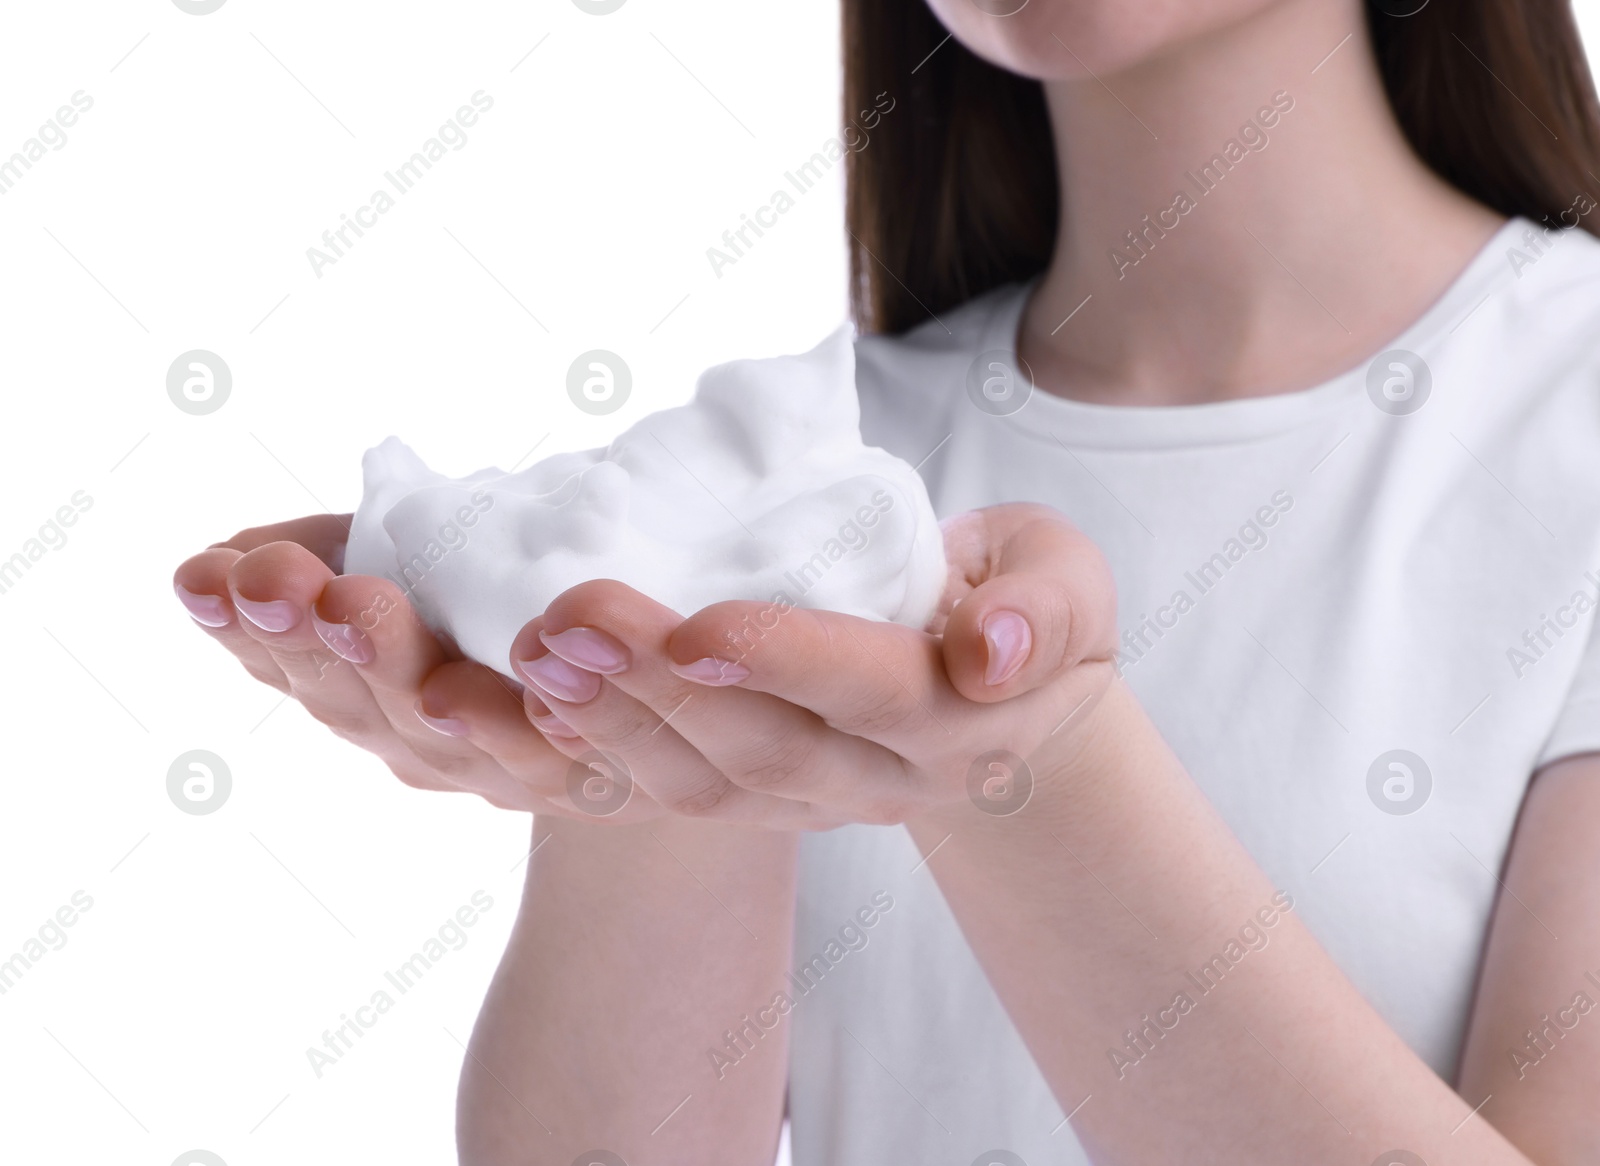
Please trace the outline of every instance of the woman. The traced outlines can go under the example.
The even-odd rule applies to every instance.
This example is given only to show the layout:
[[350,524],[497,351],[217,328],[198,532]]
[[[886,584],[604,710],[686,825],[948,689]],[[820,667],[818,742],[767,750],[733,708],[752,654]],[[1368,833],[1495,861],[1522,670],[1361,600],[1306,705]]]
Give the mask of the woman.
[[[1594,239],[1600,121],[1569,13],[1556,0],[1360,3],[1356,0],[929,0],[847,0],[847,109],[888,109],[852,160],[850,199],[864,436],[921,466],[945,523],[952,582],[928,633],[796,610],[751,637],[741,602],[681,617],[612,582],[575,587],[529,625],[512,650],[526,693],[445,652],[385,581],[336,575],[344,529],[335,515],[246,532],[179,567],[179,598],[251,669],[418,786],[468,789],[538,815],[523,908],[463,1068],[458,1127],[464,1162],[769,1161],[787,1094],[797,1163],[948,1162],[1579,1163],[1600,1154],[1600,865],[1600,648],[1589,644],[1600,574],[1600,246]],[[566,795],[569,770],[599,749],[637,780],[628,814],[597,819]]]

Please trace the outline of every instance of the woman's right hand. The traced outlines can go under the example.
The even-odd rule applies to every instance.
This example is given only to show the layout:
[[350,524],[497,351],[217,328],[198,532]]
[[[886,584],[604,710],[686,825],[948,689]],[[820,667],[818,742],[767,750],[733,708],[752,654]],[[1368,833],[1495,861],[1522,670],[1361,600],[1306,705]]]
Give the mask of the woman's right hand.
[[[253,677],[293,697],[335,734],[378,756],[404,783],[422,789],[471,791],[500,807],[597,821],[595,808],[580,809],[567,793],[574,762],[554,749],[529,721],[551,715],[537,695],[485,666],[463,658],[423,623],[401,589],[385,578],[340,574],[351,516],[324,514],[246,530],[184,561],[173,575],[176,593],[197,624],[235,655]],[[604,821],[645,821],[664,813],[641,789],[635,788],[624,807]],[[428,717],[428,709],[452,709],[451,718]],[[592,792],[596,777],[604,788],[604,773],[583,778]]]

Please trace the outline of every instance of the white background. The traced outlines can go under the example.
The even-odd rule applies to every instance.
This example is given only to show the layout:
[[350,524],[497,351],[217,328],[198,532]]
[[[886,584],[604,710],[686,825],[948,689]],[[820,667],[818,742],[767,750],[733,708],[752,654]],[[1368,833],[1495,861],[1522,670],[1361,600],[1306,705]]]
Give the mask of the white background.
[[[188,16],[168,0],[97,0],[82,4],[7,4],[0,24],[0,160],[15,150],[80,89],[94,106],[0,201],[0,382],[5,389],[0,559],[9,558],[78,490],[94,500],[68,535],[0,599],[7,765],[0,833],[0,962],[81,889],[95,904],[0,1000],[0,1157],[14,1161],[169,1165],[182,1151],[205,1147],[232,1165],[453,1161],[453,1096],[462,1047],[515,912],[529,822],[466,798],[413,791],[243,672],[191,623],[169,590],[179,560],[242,527],[356,504],[361,451],[395,432],[448,474],[599,443],[647,412],[686,400],[699,369],[725,359],[806,349],[845,317],[841,166],[719,278],[705,254],[837,131],[839,72],[835,5],[628,2],[610,16],[588,16],[568,0],[458,4],[231,0],[211,16]],[[495,903],[454,950],[320,1080],[306,1054],[478,889]],[[305,255],[479,89],[494,99],[469,135],[319,278]],[[592,347],[618,351],[633,369],[633,398],[613,417],[586,417],[565,396],[568,363]],[[166,396],[166,369],[180,352],[214,350],[233,370],[232,397],[211,416],[181,413]],[[192,748],[216,752],[232,770],[232,796],[209,816],[180,813],[165,792],[168,765]],[[1600,33],[1600,0],[1579,2],[1590,44]]]

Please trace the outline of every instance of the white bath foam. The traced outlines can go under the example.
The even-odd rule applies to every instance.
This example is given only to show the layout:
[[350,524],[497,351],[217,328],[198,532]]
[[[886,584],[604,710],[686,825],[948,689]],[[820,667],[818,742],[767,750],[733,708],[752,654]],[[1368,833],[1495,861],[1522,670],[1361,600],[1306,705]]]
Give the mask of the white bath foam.
[[517,632],[564,590],[591,579],[617,579],[685,616],[715,602],[734,599],[829,610],[921,628],[936,610],[946,577],[942,536],[922,480],[907,462],[861,442],[851,334],[844,326],[805,355],[730,362],[702,374],[692,403],[646,416],[602,449],[553,455],[516,474],[488,468],[457,480],[437,474],[394,436],[364,455],[364,496],[354,518],[344,566],[348,573],[387,576],[403,587],[428,625],[452,637],[466,655],[509,676],[509,648]]

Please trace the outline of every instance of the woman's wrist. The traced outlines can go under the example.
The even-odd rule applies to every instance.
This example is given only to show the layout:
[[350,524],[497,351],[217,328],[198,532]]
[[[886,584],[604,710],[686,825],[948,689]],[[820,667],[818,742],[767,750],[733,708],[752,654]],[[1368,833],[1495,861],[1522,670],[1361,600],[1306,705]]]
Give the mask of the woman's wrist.
[[529,889],[540,876],[540,855],[552,870],[566,864],[552,861],[556,848],[581,848],[586,866],[598,860],[615,864],[619,878],[649,877],[654,872],[671,870],[683,875],[685,864],[696,873],[758,882],[790,876],[798,859],[798,834],[675,815],[620,825],[603,820],[543,813],[534,816],[530,856]]
[[1088,820],[1117,795],[1117,775],[1131,767],[1158,762],[1167,752],[1166,745],[1131,691],[1115,677],[1067,713],[1059,726],[1009,774],[1009,781],[1026,787],[1026,799],[1013,795],[1002,808],[973,795],[968,799],[935,808],[908,821],[907,825],[918,844],[930,848],[954,832],[992,835],[999,838],[1083,830]]

